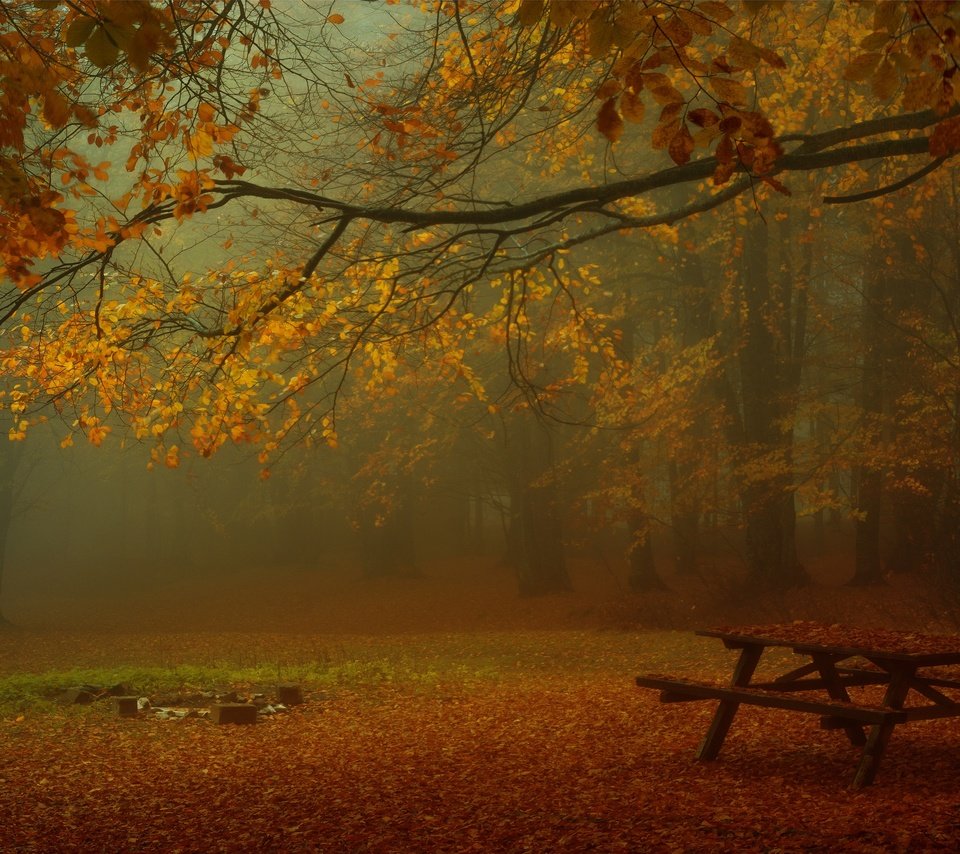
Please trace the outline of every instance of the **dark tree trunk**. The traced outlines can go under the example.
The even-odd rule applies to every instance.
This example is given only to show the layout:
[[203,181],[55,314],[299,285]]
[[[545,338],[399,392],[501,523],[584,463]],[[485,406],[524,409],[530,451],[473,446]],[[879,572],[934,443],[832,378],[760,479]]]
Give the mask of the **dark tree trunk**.
[[[864,351],[860,390],[860,402],[869,428],[878,429],[877,423],[882,415],[884,407],[884,371],[883,348],[881,343],[885,293],[884,280],[884,254],[878,247],[874,253],[864,290],[862,322],[864,341]],[[883,473],[871,465],[863,462],[855,473],[857,520],[855,524],[855,570],[851,583],[857,585],[875,584],[882,580],[880,539],[883,496]]]
[[550,470],[553,463],[551,437],[546,428],[529,413],[520,413],[509,425],[507,431],[507,456],[510,473],[508,478],[511,502],[510,526],[508,531],[506,560],[515,570],[520,596],[534,596],[569,591],[571,587],[565,559],[562,512]]
[[665,585],[656,570],[655,557],[650,534],[648,517],[639,511],[631,515],[630,524],[630,530],[631,542],[628,553],[628,582],[631,589],[635,591],[646,591],[656,589],[664,589]]
[[17,496],[17,487],[15,479],[23,454],[23,445],[19,442],[10,442],[0,436],[0,440],[4,443],[0,451],[0,628],[12,625],[4,614],[3,584],[6,566],[6,554],[14,507]]
[[747,313],[739,357],[741,388],[741,451],[757,470],[769,466],[769,476],[751,475],[741,488],[741,503],[744,516],[746,550],[751,584],[759,587],[786,588],[801,582],[802,574],[797,558],[795,538],[795,512],[792,488],[792,424],[799,374],[795,360],[799,353],[799,343],[793,336],[803,334],[800,315],[794,318],[792,301],[793,283],[782,278],[776,293],[769,272],[769,234],[765,223],[758,219],[746,231],[742,268],[743,298]]
[[[668,468],[671,521],[676,569],[682,575],[694,575],[698,570],[700,549],[702,502],[699,490],[702,486],[698,472],[702,467],[700,455],[708,431],[705,411],[696,414],[684,447],[684,453],[672,459]],[[686,247],[697,245],[698,237],[691,222],[687,221],[680,226],[679,242],[681,247],[677,267],[677,274],[680,297],[678,308],[681,342],[684,347],[690,347],[705,341],[714,331],[712,304],[701,257]],[[702,404],[701,393],[693,405]]]
[[[641,479],[635,476],[631,485],[631,498],[634,509],[628,517],[629,541],[627,549],[628,572],[627,579],[629,587],[635,591],[661,589],[665,586],[657,571],[651,536],[650,518],[643,508],[647,507]],[[617,355],[626,363],[631,364],[635,357],[635,345],[634,338],[636,322],[633,311],[629,307],[629,302],[621,304],[621,315],[617,328],[619,335],[615,337]],[[626,453],[626,464],[636,476],[639,465],[639,450],[633,449]]]
[[361,553],[364,575],[369,578],[386,577],[414,577],[420,575],[416,554],[414,496],[410,479],[405,477],[400,480],[393,498],[395,504],[391,511],[378,520],[377,508],[365,508],[361,513],[360,525]]

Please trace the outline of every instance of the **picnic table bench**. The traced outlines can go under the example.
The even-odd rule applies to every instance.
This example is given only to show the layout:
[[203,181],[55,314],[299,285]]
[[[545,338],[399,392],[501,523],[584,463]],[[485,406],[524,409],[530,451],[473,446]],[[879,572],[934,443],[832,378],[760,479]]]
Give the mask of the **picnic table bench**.
[[[720,639],[726,648],[739,651],[730,684],[724,685],[660,675],[637,676],[638,687],[659,689],[661,703],[719,700],[715,715],[696,753],[698,760],[715,760],[741,704],[819,714],[822,729],[843,729],[851,743],[863,749],[852,783],[858,788],[872,783],[895,725],[913,721],[960,716],[960,703],[942,690],[960,690],[960,679],[943,676],[930,668],[960,664],[960,636],[935,636],[904,632],[872,631],[802,622],[787,624],[701,630],[696,634]],[[764,651],[774,648],[786,648],[809,661],[765,681],[752,681]],[[852,700],[847,689],[867,686],[884,686],[882,701],[875,703]]]

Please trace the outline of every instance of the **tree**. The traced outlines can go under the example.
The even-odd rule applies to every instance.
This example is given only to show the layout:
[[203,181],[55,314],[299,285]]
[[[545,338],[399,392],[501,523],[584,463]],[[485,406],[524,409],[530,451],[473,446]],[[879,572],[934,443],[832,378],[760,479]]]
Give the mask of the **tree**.
[[[768,4],[572,2],[501,4],[439,3],[423,12],[398,11],[397,30],[380,44],[361,29],[394,25],[382,9],[344,15],[328,6],[192,0],[124,3],[84,1],[3,6],[4,93],[0,202],[5,223],[0,254],[9,284],[0,301],[5,333],[4,370],[22,383],[16,409],[28,426],[38,408],[53,405],[95,445],[104,441],[121,413],[161,462],[175,467],[188,452],[208,456],[229,442],[260,444],[265,465],[292,442],[337,444],[337,406],[350,394],[356,367],[367,367],[381,385],[394,382],[404,347],[420,347],[453,375],[467,376],[455,335],[469,333],[479,310],[506,319],[508,359],[535,410],[563,417],[557,384],[533,382],[514,344],[530,332],[523,313],[532,288],[568,289],[572,275],[559,264],[568,254],[608,234],[668,225],[747,197],[762,212],[796,175],[834,171],[845,200],[878,196],[920,180],[953,155],[960,141],[955,91],[957,3],[889,3],[851,7],[823,26],[837,28],[803,49],[854,43],[844,76],[852,87],[867,83],[874,99],[852,110],[818,109],[816,124],[797,126],[795,100],[808,104],[814,81],[802,82],[778,51],[823,11],[817,3],[769,9]],[[211,229],[234,256],[198,271],[196,258],[162,251],[178,233],[188,238],[219,218]],[[888,185],[844,187],[844,175],[877,160],[897,164]],[[772,347],[757,312],[742,352],[747,368]],[[477,193],[518,164],[529,164],[507,192]],[[768,274],[757,266],[743,272],[761,305]],[[746,441],[763,440],[780,413],[767,413]],[[744,393],[767,405],[759,375],[744,383]],[[772,515],[767,485],[747,498]],[[492,306],[479,293],[490,281],[504,296]],[[92,149],[116,153],[94,166]],[[649,146],[624,123],[649,131]],[[583,173],[574,186],[569,179],[571,162]],[[349,47],[361,34],[369,43],[363,51]]]

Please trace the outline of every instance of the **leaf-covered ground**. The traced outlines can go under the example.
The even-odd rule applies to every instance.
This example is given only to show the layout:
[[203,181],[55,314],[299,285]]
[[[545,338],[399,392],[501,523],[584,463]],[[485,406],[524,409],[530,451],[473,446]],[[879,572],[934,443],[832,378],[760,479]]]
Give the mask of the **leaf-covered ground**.
[[3,851],[365,852],[568,851],[954,851],[960,847],[960,724],[941,721],[898,728],[875,786],[859,792],[847,788],[858,754],[839,733],[819,731],[815,717],[745,707],[737,718],[720,762],[699,765],[692,756],[710,717],[711,703],[660,705],[655,692],[634,688],[632,677],[642,671],[724,679],[733,661],[718,643],[679,632],[532,631],[356,637],[209,633],[68,635],[47,631],[0,635],[0,679],[87,665],[108,676],[110,665],[144,668],[160,664],[194,679],[220,655],[239,667],[272,657],[282,676],[309,675],[307,704],[249,726],[217,726],[205,720],[120,719],[104,703],[68,709],[39,703],[7,708],[0,723],[0,810]]
[[[711,715],[712,703],[658,704],[657,693],[634,687],[639,672],[726,680],[734,660],[717,640],[695,637],[685,626],[808,618],[875,627],[945,630],[900,591],[800,591],[793,600],[731,613],[704,614],[705,601],[670,593],[638,602],[647,623],[680,621],[684,631],[644,631],[606,606],[627,601],[612,575],[575,568],[577,595],[520,601],[509,574],[478,563],[439,568],[418,579],[363,581],[351,573],[229,575],[143,587],[46,584],[34,594],[13,585],[6,613],[27,628],[0,633],[0,852],[359,852],[960,851],[960,722],[936,721],[897,728],[875,785],[861,792],[848,789],[858,756],[841,733],[820,731],[815,716],[745,707],[740,711],[719,761],[700,765],[693,756]],[[302,683],[308,703],[250,726],[217,726],[207,720],[120,719],[106,702],[80,707],[60,707],[44,698],[71,684],[121,682],[140,692],[224,687],[268,690],[279,681]]]

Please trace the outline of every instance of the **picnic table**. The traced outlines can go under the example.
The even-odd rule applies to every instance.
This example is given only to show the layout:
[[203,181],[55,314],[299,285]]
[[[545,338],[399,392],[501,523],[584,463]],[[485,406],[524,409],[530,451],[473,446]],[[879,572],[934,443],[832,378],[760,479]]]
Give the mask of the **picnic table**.
[[[638,687],[660,689],[660,702],[719,700],[718,707],[696,755],[699,760],[716,759],[739,707],[743,704],[819,714],[821,728],[842,730],[851,743],[863,749],[852,783],[857,789],[872,783],[895,725],[908,722],[960,716],[960,703],[944,691],[960,690],[960,678],[935,669],[960,664],[960,636],[937,636],[906,632],[868,630],[808,622],[710,629],[695,634],[719,639],[727,649],[739,651],[730,683],[723,685],[658,675],[636,677]],[[753,681],[755,672],[765,650],[788,648],[805,662],[771,679]],[[847,689],[880,686],[875,703],[852,699]]]

